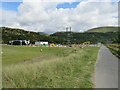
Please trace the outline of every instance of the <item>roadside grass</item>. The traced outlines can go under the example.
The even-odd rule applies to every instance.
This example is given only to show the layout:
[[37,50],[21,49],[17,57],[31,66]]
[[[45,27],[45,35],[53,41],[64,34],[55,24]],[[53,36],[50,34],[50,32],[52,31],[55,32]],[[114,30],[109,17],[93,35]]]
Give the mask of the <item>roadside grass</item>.
[[108,44],[107,46],[113,54],[119,58],[120,58],[120,48],[119,50],[120,46],[119,44]]
[[[3,87],[6,88],[48,88],[46,87],[53,88],[92,88],[93,86],[92,80],[92,76],[94,72],[95,67],[95,63],[96,61],[99,48],[97,47],[85,47],[84,49],[76,48],[59,48],[61,49],[56,48],[52,48],[52,49],[56,49],[52,51],[51,48],[46,48],[46,52],[44,53],[50,53],[50,55],[54,54],[55,56],[54,58],[50,58],[50,60],[44,60],[40,62],[36,62],[27,64],[21,64],[23,63],[17,64],[19,63],[9,65],[5,65],[3,69]],[[36,50],[38,50],[37,48]],[[55,52],[59,52],[57,53]],[[41,53],[40,55],[42,55]],[[60,55],[59,53],[60,52]]]

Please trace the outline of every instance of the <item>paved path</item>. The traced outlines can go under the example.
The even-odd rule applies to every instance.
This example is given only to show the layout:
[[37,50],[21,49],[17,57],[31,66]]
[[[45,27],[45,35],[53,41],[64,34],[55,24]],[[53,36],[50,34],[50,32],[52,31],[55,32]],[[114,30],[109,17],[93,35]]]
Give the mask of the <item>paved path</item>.
[[118,58],[117,58],[110,52],[108,48],[102,45],[100,50],[99,52],[98,59],[96,64],[95,77],[95,88],[118,88]]

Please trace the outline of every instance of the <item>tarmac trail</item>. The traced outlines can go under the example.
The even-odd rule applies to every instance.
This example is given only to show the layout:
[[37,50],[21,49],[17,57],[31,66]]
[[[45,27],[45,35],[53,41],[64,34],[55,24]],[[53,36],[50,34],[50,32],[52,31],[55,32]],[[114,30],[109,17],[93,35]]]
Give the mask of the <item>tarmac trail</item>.
[[106,46],[102,45],[99,52],[98,59],[96,64],[95,75],[95,88],[118,88],[118,58],[111,53],[110,51]]

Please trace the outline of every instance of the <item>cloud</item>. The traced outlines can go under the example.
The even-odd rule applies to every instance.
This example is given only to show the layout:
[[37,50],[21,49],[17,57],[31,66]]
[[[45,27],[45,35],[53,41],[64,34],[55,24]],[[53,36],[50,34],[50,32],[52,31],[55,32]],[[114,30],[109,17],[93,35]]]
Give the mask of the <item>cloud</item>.
[[[82,32],[87,30],[91,28],[103,26],[109,26],[116,25],[118,24],[117,19],[119,19],[114,17],[118,17],[118,7],[117,3],[107,2],[95,2],[96,0],[86,0],[82,1],[78,4],[76,8],[70,8],[72,9],[66,8],[68,9],[62,9],[64,8],[57,9],[56,6],[62,2],[55,1],[57,2],[47,2],[46,0],[42,1],[35,0],[37,1],[35,2],[29,2],[26,0],[24,0],[20,5],[18,8],[18,12],[9,11],[3,10],[3,25],[13,27],[17,27],[22,28],[24,29],[39,32],[37,31],[44,32],[52,33],[54,32],[61,31],[65,30],[65,27],[68,26],[72,27],[72,30],[75,31],[80,31]],[[75,0],[71,0],[69,2],[71,3]],[[109,1],[111,0],[107,0]],[[100,0],[97,0],[98,1]]]
[[2,21],[3,25],[12,25],[16,23],[17,21],[16,20],[16,16],[17,18],[16,12],[13,11],[1,10],[2,16]]

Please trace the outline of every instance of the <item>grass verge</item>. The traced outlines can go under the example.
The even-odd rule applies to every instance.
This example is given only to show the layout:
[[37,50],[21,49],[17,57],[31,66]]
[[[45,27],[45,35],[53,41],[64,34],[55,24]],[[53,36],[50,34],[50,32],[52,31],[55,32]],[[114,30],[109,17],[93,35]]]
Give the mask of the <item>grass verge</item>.
[[120,60],[120,48],[119,50],[120,46],[119,44],[108,44],[107,46],[113,54],[119,58]]

